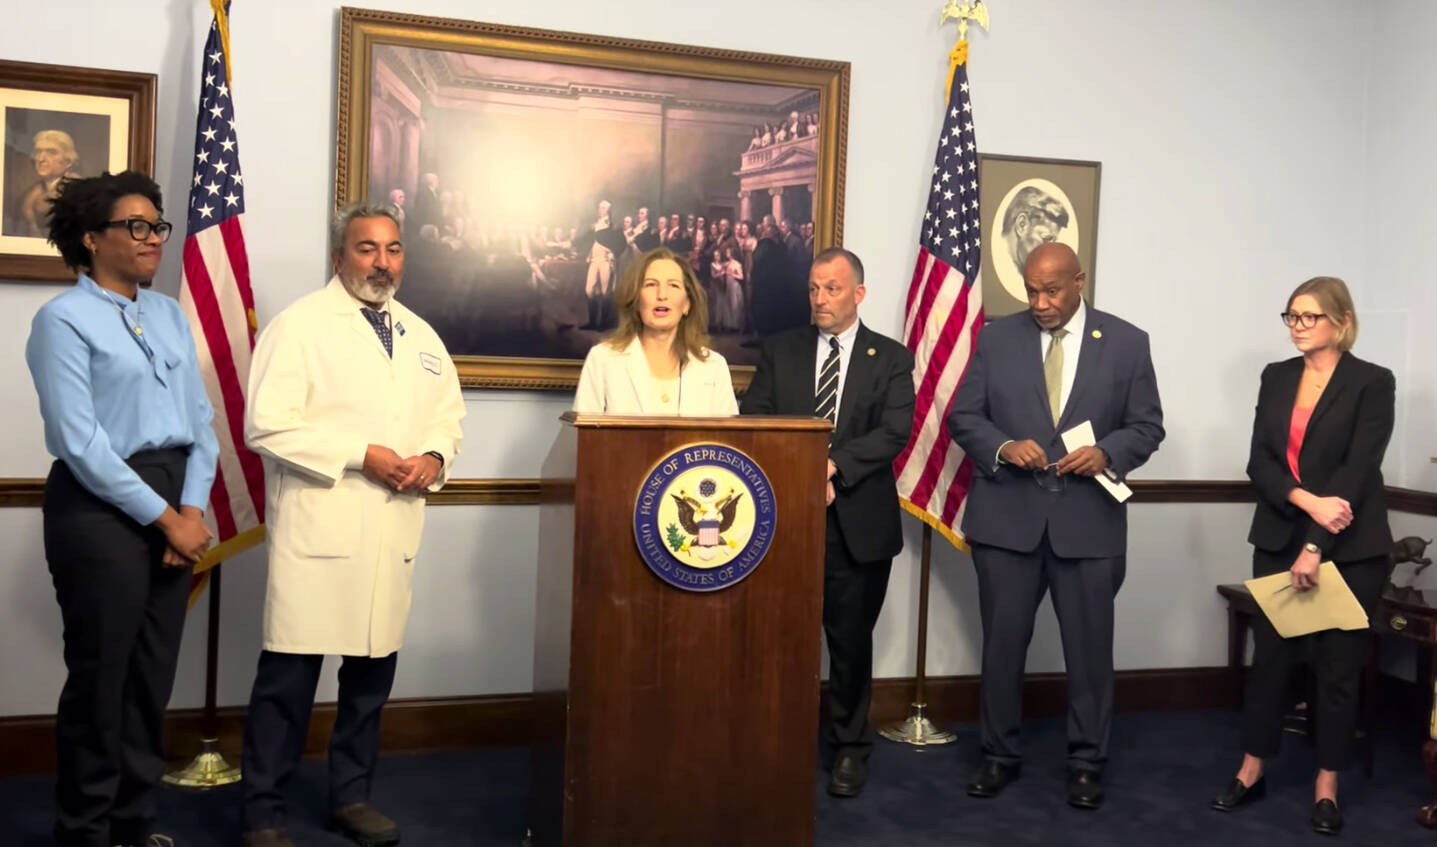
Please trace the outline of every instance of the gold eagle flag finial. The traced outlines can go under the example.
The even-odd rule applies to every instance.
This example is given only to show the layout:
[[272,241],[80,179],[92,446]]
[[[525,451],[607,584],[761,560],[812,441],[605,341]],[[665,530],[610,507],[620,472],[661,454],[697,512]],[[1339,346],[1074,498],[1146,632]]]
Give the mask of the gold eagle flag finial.
[[941,14],[940,25],[946,24],[950,19],[958,21],[960,42],[966,41],[966,37],[969,21],[976,23],[986,31],[989,27],[989,15],[983,0],[947,0]]
[[947,0],[942,10],[939,26],[945,25],[950,19],[958,21],[959,39],[949,56],[950,62],[945,100],[951,98],[951,87],[954,73],[958,67],[966,63],[968,52],[967,32],[970,20],[986,31],[989,29],[989,14],[983,0]]

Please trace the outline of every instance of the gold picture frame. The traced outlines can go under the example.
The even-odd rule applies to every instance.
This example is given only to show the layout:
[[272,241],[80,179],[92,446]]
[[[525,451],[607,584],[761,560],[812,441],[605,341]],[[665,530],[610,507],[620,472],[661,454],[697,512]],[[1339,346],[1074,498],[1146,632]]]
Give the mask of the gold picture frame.
[[[850,67],[848,63],[589,35],[345,7],[340,15],[335,206],[365,198],[379,202],[401,193],[409,265],[399,298],[433,323],[453,355],[465,387],[563,390],[575,387],[584,354],[612,316],[592,311],[599,289],[616,285],[625,260],[647,242],[623,226],[627,244],[610,231],[609,278],[595,281],[593,242],[610,227],[594,201],[612,200],[612,229],[641,214],[656,233],[658,218],[681,217],[673,239],[733,290],[734,277],[692,243],[739,245],[739,220],[755,228],[793,218],[778,242],[790,259],[783,281],[782,312],[741,282],[712,345],[730,361],[740,391],[752,376],[759,330],[807,319],[805,254],[841,243]],[[421,260],[431,247],[446,287],[425,287]],[[684,239],[693,228],[732,226],[729,237]],[[514,269],[520,282],[487,283],[495,264]],[[726,251],[751,280],[743,247]],[[448,195],[451,213],[437,212],[441,192]],[[430,295],[428,312],[413,301]]]
[[157,78],[151,74],[47,64],[0,60],[0,136],[5,147],[0,169],[0,280],[30,282],[64,282],[76,277],[45,238],[46,193],[65,176],[90,176],[129,169],[153,174]]

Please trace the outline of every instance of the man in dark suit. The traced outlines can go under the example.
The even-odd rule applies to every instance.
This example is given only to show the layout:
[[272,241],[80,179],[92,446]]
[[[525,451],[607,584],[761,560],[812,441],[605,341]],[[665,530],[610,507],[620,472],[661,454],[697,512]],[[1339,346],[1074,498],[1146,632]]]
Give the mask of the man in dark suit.
[[638,219],[635,223],[632,243],[637,251],[641,254],[660,246],[660,238],[649,219],[649,213],[647,207],[640,207],[638,211]]
[[[962,524],[977,572],[983,637],[980,713],[984,763],[967,788],[970,796],[993,797],[1020,773],[1019,741],[1024,665],[1037,606],[1049,588],[1061,631],[1069,694],[1068,803],[1080,808],[1097,808],[1102,802],[1101,771],[1107,757],[1113,690],[1113,602],[1125,574],[1126,508],[1095,481],[1100,474],[1118,481],[1147,460],[1164,437],[1160,402],[1146,334],[1119,318],[1084,306],[1080,293],[1086,278],[1071,247],[1055,242],[1039,246],[1029,254],[1023,271],[1030,310],[991,322],[980,334],[977,352],[957,392],[948,422],[950,432],[974,463],[974,477]],[[1097,444],[1067,451],[1060,434],[1089,421]]]
[[865,293],[862,264],[852,252],[834,246],[818,254],[811,271],[809,297],[813,324],[768,337],[762,344],[759,365],[740,406],[743,414],[816,415],[836,422],[829,450],[823,619],[830,660],[825,739],[833,755],[828,793],[849,797],[859,795],[865,783],[873,736],[868,726],[872,663],[872,632],[884,600],[893,556],[903,547],[893,462],[909,440],[914,404],[913,357],[903,345],[868,329],[857,320],[857,308]]
[[423,174],[420,185],[416,192],[413,205],[412,223],[415,233],[425,225],[433,224],[442,228],[441,203],[439,192],[439,178],[437,174],[431,172]]

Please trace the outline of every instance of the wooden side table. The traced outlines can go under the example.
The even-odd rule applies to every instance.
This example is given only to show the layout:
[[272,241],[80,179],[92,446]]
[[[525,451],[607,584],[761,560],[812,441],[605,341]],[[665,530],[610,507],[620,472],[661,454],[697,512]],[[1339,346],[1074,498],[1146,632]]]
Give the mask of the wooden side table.
[[1421,591],[1408,587],[1397,588],[1388,584],[1372,625],[1375,632],[1386,635],[1396,635],[1418,644],[1417,679],[1423,685],[1429,709],[1429,737],[1420,750],[1433,792],[1433,801],[1422,807],[1417,817],[1419,823],[1430,829],[1437,829],[1437,698],[1434,693],[1437,682],[1437,664],[1434,660],[1434,653],[1437,649],[1437,591]]

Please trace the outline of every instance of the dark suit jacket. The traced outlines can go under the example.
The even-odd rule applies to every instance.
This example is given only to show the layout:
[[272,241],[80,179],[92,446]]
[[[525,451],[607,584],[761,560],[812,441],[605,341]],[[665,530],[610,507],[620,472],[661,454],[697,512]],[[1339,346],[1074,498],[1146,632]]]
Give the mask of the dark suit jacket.
[[[1381,464],[1394,424],[1395,380],[1391,371],[1346,353],[1341,357],[1310,418],[1297,461],[1301,482],[1293,478],[1287,462],[1290,420],[1304,365],[1301,356],[1268,365],[1263,371],[1253,427],[1248,473],[1259,496],[1248,539],[1258,549],[1276,552],[1297,541],[1314,542],[1332,561],[1349,562],[1390,553],[1392,544]],[[1313,522],[1305,512],[1287,501],[1288,492],[1299,486],[1317,496],[1340,496],[1350,503],[1354,519],[1346,529],[1335,535]]]
[[443,225],[440,219],[441,203],[437,193],[421,185],[416,191],[412,205],[413,239],[417,241],[419,234],[419,229],[428,224]]
[[642,233],[636,236],[634,240],[635,247],[641,252],[646,252],[660,246],[660,240],[658,234],[652,228],[648,228]]
[[[836,466],[834,510],[851,556],[858,562],[875,562],[890,559],[903,549],[898,500],[892,463],[910,439],[914,406],[913,357],[904,346],[859,324],[846,375],[829,456]],[[754,378],[741,403],[741,413],[811,416],[814,412],[818,330],[810,325],[765,338]]]
[[1074,383],[1057,426],[1053,425],[1043,374],[1041,330],[1027,311],[996,320],[981,330],[976,353],[954,399],[947,426],[954,439],[973,460],[975,471],[961,528],[971,541],[1025,553],[1036,549],[1046,529],[1053,552],[1062,557],[1093,558],[1120,556],[1126,552],[1126,506],[1117,502],[1091,478],[1069,475],[1060,494],[1041,489],[1031,471],[995,461],[999,449],[1006,441],[1033,439],[1054,463],[1067,454],[1059,433],[1090,420],[1098,446],[1107,453],[1111,469],[1120,479],[1145,462],[1164,438],[1161,406],[1146,333],[1114,316],[1088,307]]

